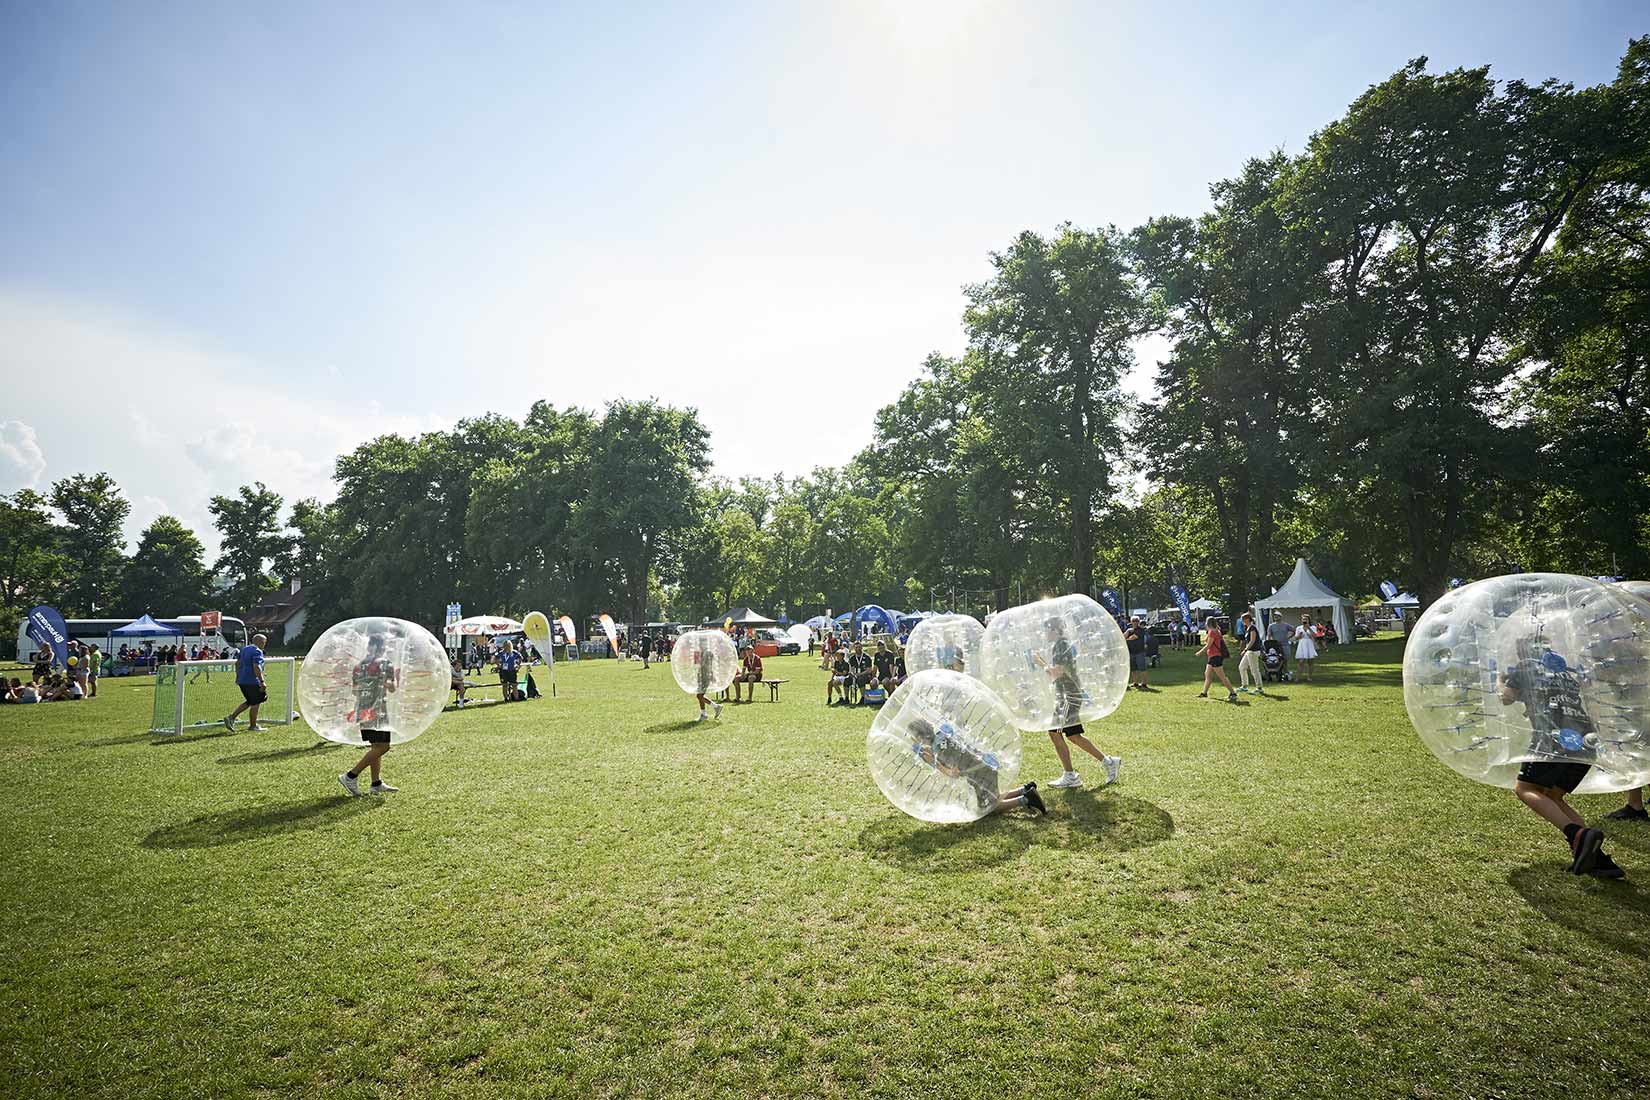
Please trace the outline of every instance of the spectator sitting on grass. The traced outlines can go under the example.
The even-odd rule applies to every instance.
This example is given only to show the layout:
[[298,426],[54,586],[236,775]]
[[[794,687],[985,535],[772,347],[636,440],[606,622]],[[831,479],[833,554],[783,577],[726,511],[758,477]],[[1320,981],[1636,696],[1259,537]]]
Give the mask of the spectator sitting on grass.
[[12,677],[6,693],[6,701],[20,704],[40,702],[40,695],[33,683],[23,684],[18,677]]

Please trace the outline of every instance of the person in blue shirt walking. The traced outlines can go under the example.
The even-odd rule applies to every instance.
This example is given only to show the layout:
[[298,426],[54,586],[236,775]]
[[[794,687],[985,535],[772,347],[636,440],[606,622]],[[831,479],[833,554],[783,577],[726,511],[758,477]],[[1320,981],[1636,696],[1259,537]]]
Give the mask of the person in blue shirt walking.
[[264,654],[261,647],[268,641],[264,634],[256,634],[252,640],[252,644],[241,648],[237,658],[237,685],[241,690],[244,701],[223,720],[224,727],[233,733],[235,719],[244,711],[249,711],[249,731],[259,731],[264,727],[258,726],[258,711],[260,705],[268,699],[264,678]]

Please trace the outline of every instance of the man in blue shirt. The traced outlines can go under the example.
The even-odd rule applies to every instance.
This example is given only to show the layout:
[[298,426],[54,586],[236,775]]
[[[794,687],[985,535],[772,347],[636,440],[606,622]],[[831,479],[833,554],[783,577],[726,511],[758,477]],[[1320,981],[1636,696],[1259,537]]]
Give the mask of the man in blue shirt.
[[520,656],[515,652],[512,641],[505,641],[497,660],[500,684],[505,702],[515,701],[520,698],[518,690],[518,672],[520,665]]
[[243,695],[243,703],[223,720],[224,727],[233,733],[235,719],[244,711],[249,711],[249,730],[258,731],[262,729],[258,724],[258,707],[268,698],[264,680],[264,654],[261,647],[268,641],[264,634],[256,634],[252,640],[252,644],[241,648],[237,658],[237,684]]

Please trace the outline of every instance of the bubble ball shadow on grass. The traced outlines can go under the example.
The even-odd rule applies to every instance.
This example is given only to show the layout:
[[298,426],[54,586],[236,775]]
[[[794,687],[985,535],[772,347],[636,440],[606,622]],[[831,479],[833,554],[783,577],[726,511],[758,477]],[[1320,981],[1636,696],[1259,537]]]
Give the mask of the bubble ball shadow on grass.
[[1013,814],[995,815],[964,825],[930,825],[902,815],[889,815],[863,828],[857,844],[866,854],[908,870],[929,873],[964,873],[1011,861],[1032,845],[1051,846],[1065,850],[1119,853],[1167,840],[1175,830],[1172,816],[1156,805],[1140,798],[1079,791],[1048,798],[1050,813],[1042,818]]
[[250,752],[218,758],[219,765],[237,765],[265,763],[296,757],[308,757],[346,747],[333,742],[319,741],[314,744],[301,747],[291,747],[255,752]]
[[1604,947],[1640,958],[1650,955],[1650,895],[1627,880],[1598,880],[1570,875],[1562,865],[1556,862],[1522,868],[1509,874],[1509,882],[1531,907],[1551,922],[1588,937]]
[[337,824],[361,813],[369,812],[383,805],[382,797],[352,798],[338,795],[210,814],[153,831],[140,841],[140,846],[155,849],[208,848]]

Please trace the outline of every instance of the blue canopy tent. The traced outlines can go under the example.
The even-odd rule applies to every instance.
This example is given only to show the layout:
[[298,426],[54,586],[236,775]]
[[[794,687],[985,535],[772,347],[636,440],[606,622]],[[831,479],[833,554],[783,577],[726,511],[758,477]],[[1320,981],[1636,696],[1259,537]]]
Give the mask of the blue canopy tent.
[[887,611],[878,605],[864,605],[852,614],[856,624],[870,624],[874,626],[880,626],[885,633],[892,635],[899,633],[897,620]]
[[179,628],[167,626],[157,622],[149,614],[145,614],[138,619],[111,631],[109,635],[110,639],[119,638],[145,638],[183,636],[183,631]]
[[[115,652],[114,639],[147,639],[167,637],[182,637],[184,633],[180,628],[168,626],[156,621],[146,613],[138,619],[110,631],[107,643],[108,657],[113,658]],[[115,665],[111,663],[110,674],[120,674]]]
[[898,620],[900,629],[904,631],[911,630],[924,619],[932,617],[937,613],[930,611],[914,611],[900,616]]
[[834,622],[840,625],[847,625],[854,619],[854,612],[847,612],[835,617]]

